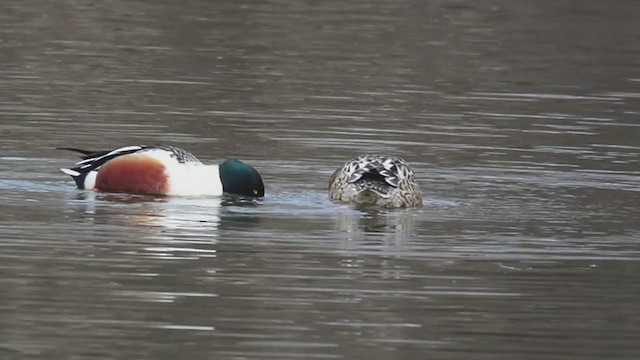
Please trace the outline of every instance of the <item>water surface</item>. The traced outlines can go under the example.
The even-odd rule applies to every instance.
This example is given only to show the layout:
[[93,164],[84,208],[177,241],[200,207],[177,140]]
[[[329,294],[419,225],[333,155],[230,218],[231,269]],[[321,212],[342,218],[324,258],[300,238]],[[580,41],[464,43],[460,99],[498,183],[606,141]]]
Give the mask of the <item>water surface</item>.
[[[564,1],[542,4],[520,1],[321,1],[160,1],[44,2],[25,0],[0,3],[0,358],[339,359],[437,358],[442,359],[633,359],[640,356],[640,261],[638,210],[640,182],[640,86],[637,8],[633,2]],[[267,195],[256,203],[227,198],[161,198],[80,192],[59,169],[76,161],[73,154],[52,150],[60,145],[100,149],[142,143],[180,145],[211,164],[227,157],[239,157],[261,170],[267,185]],[[427,195],[422,209],[366,211],[330,203],[326,195],[327,178],[342,162],[362,152],[393,153],[411,162]]]

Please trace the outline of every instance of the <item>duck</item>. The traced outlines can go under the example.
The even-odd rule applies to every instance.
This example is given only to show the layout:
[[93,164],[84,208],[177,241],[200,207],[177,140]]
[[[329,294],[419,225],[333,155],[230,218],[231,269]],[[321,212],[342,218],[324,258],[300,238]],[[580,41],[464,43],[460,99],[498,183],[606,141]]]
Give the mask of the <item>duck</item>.
[[362,154],[348,161],[334,172],[330,178],[328,190],[329,196],[334,202],[347,203],[359,206],[374,206],[384,208],[414,208],[421,207],[423,203],[423,196],[421,188],[415,178],[414,172],[405,160],[395,156],[375,154]]
[[156,145],[132,145],[104,151],[95,151],[64,147],[58,149],[80,153],[82,160],[76,163],[74,167],[59,169],[74,180],[77,188],[102,192],[138,194],[143,195],[181,196],[217,196],[225,193],[251,197],[263,197],[265,192],[264,184],[260,173],[253,167],[237,159],[226,159],[221,164],[205,165],[191,153],[179,147]]

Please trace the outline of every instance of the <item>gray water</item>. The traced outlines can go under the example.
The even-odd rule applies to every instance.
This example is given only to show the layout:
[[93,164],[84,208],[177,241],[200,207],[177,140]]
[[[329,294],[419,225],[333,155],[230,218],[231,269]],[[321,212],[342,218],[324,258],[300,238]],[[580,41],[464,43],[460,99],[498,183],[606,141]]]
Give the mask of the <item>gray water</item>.
[[[636,359],[640,357],[640,210],[640,28],[636,1],[406,0],[300,1],[68,1],[4,0],[0,8],[0,359]],[[74,164],[76,155],[53,149],[60,146],[100,149],[148,143],[172,144],[187,149],[209,164],[234,156],[256,166],[265,178],[267,195],[256,203],[216,198],[160,198],[83,192],[57,169]],[[413,165],[426,196],[423,209],[394,211],[364,211],[330,203],[326,194],[327,180],[334,169],[353,156],[367,151],[403,156]]]

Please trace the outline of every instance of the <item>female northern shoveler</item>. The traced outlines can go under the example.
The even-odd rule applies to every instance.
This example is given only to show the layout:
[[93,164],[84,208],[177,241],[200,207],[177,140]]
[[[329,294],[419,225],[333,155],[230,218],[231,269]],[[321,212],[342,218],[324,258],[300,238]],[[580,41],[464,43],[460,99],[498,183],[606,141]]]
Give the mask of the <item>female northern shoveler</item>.
[[264,197],[264,185],[260,174],[252,167],[238,160],[229,159],[218,165],[204,165],[192,154],[182,149],[171,146],[141,146],[129,146],[107,151],[89,151],[72,148],[59,148],[83,153],[83,160],[77,163],[75,167],[68,169],[64,168],[60,169],[73,178],[79,189],[87,189],[99,191],[138,194],[190,196],[207,195],[220,195],[227,193],[256,197]]
[[391,156],[365,154],[349,161],[334,172],[329,181],[329,195],[332,200],[359,205],[371,205],[389,208],[418,207],[422,206],[422,193],[419,185],[416,181],[413,172],[406,161],[400,158]]

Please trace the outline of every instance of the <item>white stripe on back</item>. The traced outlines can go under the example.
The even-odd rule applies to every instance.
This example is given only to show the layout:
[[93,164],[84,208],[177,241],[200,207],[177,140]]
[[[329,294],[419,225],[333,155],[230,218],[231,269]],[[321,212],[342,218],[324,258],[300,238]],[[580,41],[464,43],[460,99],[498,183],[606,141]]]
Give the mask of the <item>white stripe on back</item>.
[[81,168],[85,168],[89,166],[94,162],[104,158],[107,157],[123,152],[131,151],[136,150],[140,150],[143,148],[139,146],[129,146],[117,149],[116,149],[104,155],[98,157],[86,159],[75,164],[78,165],[87,164],[81,167]]

